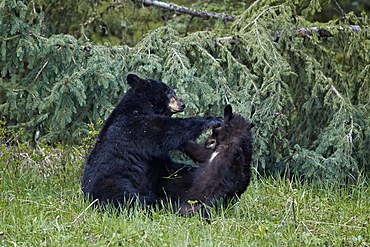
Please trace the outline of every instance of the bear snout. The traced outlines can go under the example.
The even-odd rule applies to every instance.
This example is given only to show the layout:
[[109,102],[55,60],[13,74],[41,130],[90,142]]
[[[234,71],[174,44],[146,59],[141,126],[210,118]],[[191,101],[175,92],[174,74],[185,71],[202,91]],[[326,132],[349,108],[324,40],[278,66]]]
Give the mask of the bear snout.
[[179,102],[179,107],[184,110],[186,106],[180,99]]
[[173,113],[180,112],[184,111],[185,106],[186,106],[178,97],[174,96],[170,99],[170,102],[168,106],[168,107],[171,111]]

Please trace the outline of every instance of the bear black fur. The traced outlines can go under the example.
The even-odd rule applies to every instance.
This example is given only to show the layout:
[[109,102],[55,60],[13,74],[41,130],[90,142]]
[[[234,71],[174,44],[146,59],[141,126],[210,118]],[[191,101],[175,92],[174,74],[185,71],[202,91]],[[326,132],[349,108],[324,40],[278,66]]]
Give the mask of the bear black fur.
[[142,205],[148,205],[156,202],[157,198],[155,191],[159,178],[168,175],[175,170],[179,169],[184,165],[173,161],[169,155],[169,151],[178,149],[189,141],[197,138],[203,130],[220,124],[221,119],[211,117],[171,118],[172,114],[183,111],[185,106],[177,96],[173,89],[163,82],[151,79],[144,79],[130,73],[127,77],[127,81],[131,88],[126,93],[105,122],[99,134],[96,142],[87,160],[82,179],[82,190],[85,196],[90,199],[98,199],[103,203],[111,202],[117,207],[121,204],[137,201]]
[[176,175],[161,179],[158,189],[163,191],[161,197],[165,196],[170,197],[176,208],[176,201],[180,200],[180,215],[192,215],[199,210],[206,219],[209,215],[205,206],[215,206],[222,199],[225,204],[231,203],[245,191],[250,182],[251,176],[252,146],[252,139],[251,128],[255,125],[248,122],[241,115],[232,113],[232,107],[228,104],[224,110],[224,121],[221,126],[214,129],[212,134],[204,144],[193,142],[188,142],[184,151],[193,159],[202,162],[197,169],[190,171],[180,170]]

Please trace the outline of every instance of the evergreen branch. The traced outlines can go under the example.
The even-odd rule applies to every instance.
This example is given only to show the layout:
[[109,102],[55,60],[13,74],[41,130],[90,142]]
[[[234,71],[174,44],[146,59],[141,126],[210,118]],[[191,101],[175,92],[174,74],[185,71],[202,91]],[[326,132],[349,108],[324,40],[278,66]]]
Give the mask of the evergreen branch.
[[216,43],[218,44],[221,42],[219,41],[225,40],[229,42],[231,44],[236,43],[234,42],[238,39],[237,36],[231,35],[233,36],[229,36],[220,38],[216,38]]
[[[346,101],[344,99],[340,94],[332,84],[330,84],[331,86],[332,91],[344,102]],[[325,79],[328,79],[325,77],[324,75]]]
[[[348,29],[357,33],[363,29],[358,25],[350,25],[348,26],[341,26],[337,27],[333,26],[321,27],[302,27],[297,30],[297,34],[302,37],[310,37],[314,32],[320,37],[329,37],[333,35],[326,29],[335,29],[335,28],[339,31],[343,31]],[[217,45],[220,41],[225,40],[232,44],[237,40],[239,36],[233,35],[225,37],[216,38]],[[284,30],[275,31],[274,41],[278,41],[283,31]],[[21,37],[21,35],[17,35],[12,37],[0,39],[0,41],[4,41],[13,39]],[[30,35],[39,39],[48,40],[47,38],[37,35],[31,32]],[[79,50],[89,51],[91,50],[91,46],[81,46]],[[108,48],[104,47],[102,48],[98,46],[95,46],[94,49],[99,50],[105,50]],[[112,49],[119,50],[123,50],[123,48],[117,46],[113,46]],[[246,26],[248,26],[256,21],[261,15],[260,13],[257,19],[256,17],[251,23]],[[173,43],[182,45],[182,42],[177,42]],[[274,8],[272,7],[265,10],[264,13],[269,9]],[[141,2],[142,0],[136,0],[134,1]],[[148,0],[144,0],[142,1],[150,1]],[[363,28],[369,28],[368,26]],[[279,6],[274,6],[275,8]],[[131,49],[133,48],[128,48]]]
[[46,61],[42,68],[40,70],[37,74],[35,78],[36,80],[38,78],[44,68],[45,68],[49,61]]
[[26,89],[11,89],[1,84],[0,83],[0,88],[2,88],[9,91],[13,92],[26,91]]
[[354,123],[352,115],[350,116],[351,122],[351,127],[349,132],[346,136],[347,141],[351,143],[353,142],[353,137]]
[[264,10],[260,13],[258,15],[254,20],[245,26],[244,26],[242,30],[244,31],[244,30],[252,24],[255,24],[260,17],[266,12],[272,9],[283,7],[283,5],[276,5],[278,6],[273,6],[268,8]]
[[4,38],[0,39],[0,41],[5,41],[20,37],[22,35],[17,35],[12,37],[6,38]]
[[334,0],[334,2],[337,6],[341,14],[344,15],[339,19],[344,19],[347,24],[349,23],[348,18],[347,20],[347,15],[346,13],[336,0]]
[[[298,29],[297,30],[297,34],[302,37],[309,37],[313,35],[314,33],[320,37],[329,37],[333,36],[329,30],[332,29],[336,29],[339,31],[343,31],[347,29],[348,29],[356,33],[360,32],[362,28],[358,25],[349,25],[347,26],[341,26],[337,27],[333,26],[319,27],[308,27],[310,28],[302,27]],[[278,41],[283,31],[284,30],[280,30],[275,32],[275,41]],[[363,28],[369,28],[367,26]]]
[[[104,47],[97,45],[99,46],[94,46],[93,50],[94,49],[99,50],[105,50],[109,49],[116,50],[120,51],[125,49],[117,46],[113,46],[110,48]],[[38,35],[32,32],[30,32],[29,35],[38,39],[42,39],[43,40],[48,41],[48,38]],[[0,39],[0,41],[6,41],[17,38],[21,37],[23,35],[17,35],[12,37],[6,38],[4,38]],[[89,51],[91,50],[91,46],[80,46],[80,50],[83,51]],[[73,48],[73,45],[69,45],[69,48]],[[128,49],[133,49],[129,47]]]
[[318,33],[321,37],[332,36],[332,34],[326,29],[335,29],[335,28],[339,31],[343,31],[348,28],[356,33],[359,33],[357,32],[361,31],[361,27],[358,25],[348,25],[350,26],[346,26],[332,27],[334,26],[320,27],[303,28],[299,28],[298,33],[302,36],[308,36],[312,35],[312,32]]
[[80,77],[86,73],[90,70],[90,68],[89,66],[86,70],[81,73],[76,72],[73,74],[72,75],[70,78],[65,81],[61,83],[61,85],[65,85],[69,83],[75,79]]
[[172,49],[176,57],[178,58],[182,65],[183,69],[186,69],[186,67],[183,62],[180,56],[177,51],[173,48]]
[[240,17],[238,23],[235,24],[238,25],[239,25],[240,20],[244,20],[246,15],[253,7],[253,6],[257,4],[260,0],[258,0],[256,1],[248,7],[248,9],[244,11],[242,15]]
[[39,35],[35,34],[31,32],[30,31],[30,36],[32,36],[36,38],[44,40],[48,40],[48,39]]
[[236,20],[234,15],[224,14],[213,12],[206,11],[202,10],[198,10],[182,6],[177,5],[172,3],[165,2],[153,0],[135,0],[133,1],[137,2],[158,7],[168,9],[173,11],[178,12],[189,14],[193,16],[204,17],[209,17],[217,19],[217,18],[221,18],[226,21],[232,21]]
[[[335,29],[335,28],[339,31],[343,31],[347,29],[348,29],[356,33],[360,32],[363,29],[358,25],[351,25],[347,26],[342,26],[336,27],[332,26],[322,27],[308,27],[310,28],[302,27],[297,29],[297,34],[302,37],[309,37],[313,35],[313,33],[315,33],[320,37],[330,37],[333,35],[327,30],[330,29]],[[225,37],[215,39],[217,43],[223,40],[227,40],[230,44],[235,43],[236,39],[237,41],[239,36],[233,35]],[[279,31],[275,31],[274,40],[274,41],[278,41],[283,31],[284,30],[277,30]],[[370,28],[366,26],[362,28]],[[245,36],[248,34],[244,34],[241,36]]]
[[196,45],[197,48],[205,53],[205,55],[206,55],[211,58],[214,62],[216,64],[218,64],[217,60],[206,50],[202,47],[198,45]]

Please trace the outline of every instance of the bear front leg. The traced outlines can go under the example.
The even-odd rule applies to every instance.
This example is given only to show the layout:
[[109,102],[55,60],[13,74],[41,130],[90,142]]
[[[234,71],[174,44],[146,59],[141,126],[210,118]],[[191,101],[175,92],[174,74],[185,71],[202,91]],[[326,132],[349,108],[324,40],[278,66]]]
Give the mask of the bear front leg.
[[198,143],[194,141],[188,141],[184,146],[180,148],[180,150],[189,156],[192,160],[196,162],[203,163],[209,160],[214,150],[211,148],[207,148],[205,143]]

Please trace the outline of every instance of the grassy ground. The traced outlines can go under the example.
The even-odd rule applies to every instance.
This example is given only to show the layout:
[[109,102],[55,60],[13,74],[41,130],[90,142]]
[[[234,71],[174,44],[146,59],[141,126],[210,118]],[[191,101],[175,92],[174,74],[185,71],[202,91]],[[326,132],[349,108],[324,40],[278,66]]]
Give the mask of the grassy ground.
[[198,217],[184,218],[165,211],[153,211],[149,213],[136,210],[118,215],[100,212],[89,207],[89,203],[84,202],[80,188],[80,179],[83,159],[76,149],[72,152],[57,152],[41,149],[27,153],[8,153],[3,147],[0,151],[0,231],[0,246],[370,246],[370,196],[369,181],[363,180],[354,185],[334,186],[327,184],[301,185],[282,180],[275,180],[271,178],[256,178],[238,203],[232,207],[216,212],[209,222]]

